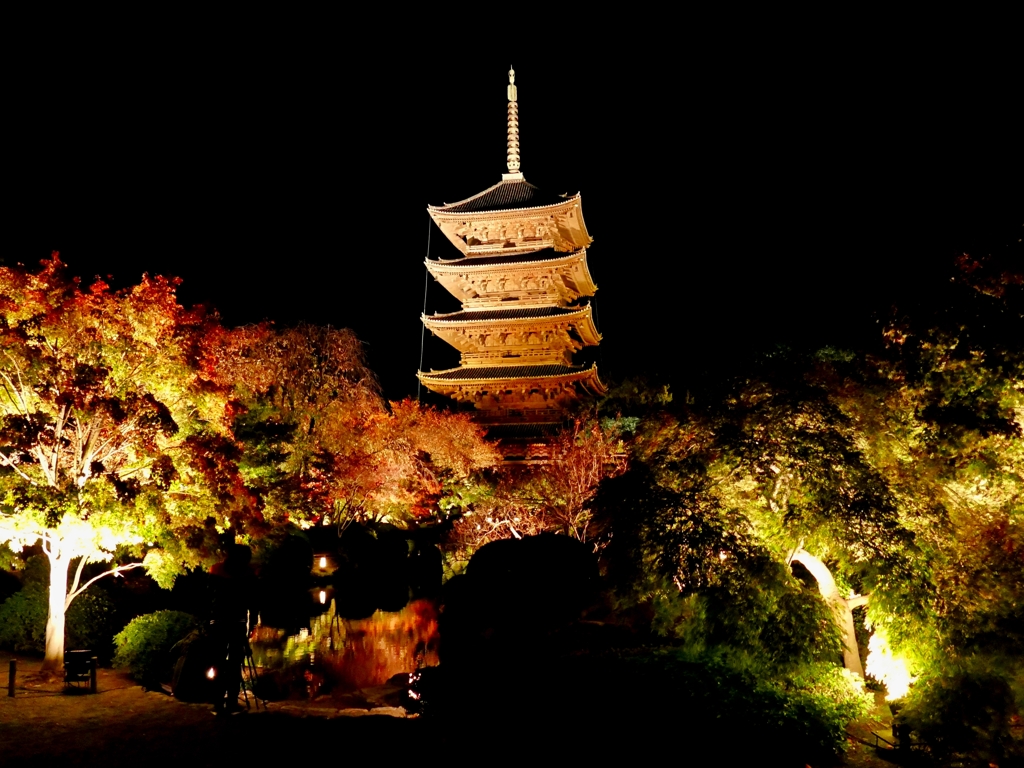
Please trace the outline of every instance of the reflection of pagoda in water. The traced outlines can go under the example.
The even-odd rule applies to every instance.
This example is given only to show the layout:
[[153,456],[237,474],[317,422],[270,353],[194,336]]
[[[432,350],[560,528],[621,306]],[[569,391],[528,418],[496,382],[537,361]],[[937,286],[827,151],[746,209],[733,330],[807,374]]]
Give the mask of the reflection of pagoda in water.
[[595,367],[573,366],[573,353],[600,342],[589,304],[578,302],[597,291],[587,268],[586,248],[592,241],[583,222],[580,195],[549,195],[525,181],[520,169],[517,96],[513,71],[509,71],[507,172],[499,183],[461,202],[427,207],[434,222],[463,255],[455,260],[427,260],[426,266],[435,279],[462,302],[462,312],[422,317],[426,327],[462,353],[459,368],[419,373],[419,380],[430,389],[476,407],[479,421],[492,427],[492,435],[534,432],[563,421],[565,409],[582,395],[605,392]]

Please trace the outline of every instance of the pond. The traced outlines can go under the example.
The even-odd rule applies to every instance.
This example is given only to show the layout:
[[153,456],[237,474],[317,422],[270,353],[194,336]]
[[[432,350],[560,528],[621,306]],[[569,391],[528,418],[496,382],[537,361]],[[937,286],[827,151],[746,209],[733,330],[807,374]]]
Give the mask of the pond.
[[376,611],[368,618],[350,619],[338,615],[335,599],[331,598],[326,611],[311,618],[308,628],[302,628],[295,634],[258,624],[251,637],[253,657],[271,697],[315,696],[328,691],[344,692],[384,685],[395,675],[438,664],[438,623],[437,606],[432,600],[415,599],[399,611]]

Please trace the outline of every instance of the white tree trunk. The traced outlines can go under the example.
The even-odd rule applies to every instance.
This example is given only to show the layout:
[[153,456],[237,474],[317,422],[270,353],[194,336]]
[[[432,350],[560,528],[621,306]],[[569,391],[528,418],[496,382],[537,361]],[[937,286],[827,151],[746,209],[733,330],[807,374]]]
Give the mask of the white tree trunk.
[[[57,551],[48,555],[50,568],[48,614],[45,632],[45,654],[42,668],[44,672],[62,673],[64,664],[65,620],[69,558]],[[55,550],[57,546],[55,542],[53,546]]]
[[[852,672],[863,678],[864,674],[855,633],[855,625],[852,611],[854,606],[847,599],[843,598],[828,567],[819,559],[801,548],[796,550],[791,558],[791,562],[800,562],[814,576],[822,596],[833,611],[843,639],[844,666]],[[857,605],[863,604],[863,598]]]

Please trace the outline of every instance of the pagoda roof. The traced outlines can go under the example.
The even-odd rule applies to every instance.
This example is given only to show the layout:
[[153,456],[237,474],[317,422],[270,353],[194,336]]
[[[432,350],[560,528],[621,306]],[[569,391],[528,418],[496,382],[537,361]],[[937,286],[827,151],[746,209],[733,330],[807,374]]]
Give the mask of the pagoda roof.
[[532,380],[545,378],[558,379],[570,378],[577,379],[594,379],[603,392],[603,387],[597,379],[597,369],[596,364],[590,367],[547,364],[545,365],[513,365],[478,367],[462,367],[419,374],[423,381],[450,382],[477,381],[482,382],[494,382],[522,380]]
[[547,261],[562,262],[585,253],[585,249],[580,249],[568,253],[555,251],[552,247],[534,251],[482,256],[461,256],[455,259],[428,259],[426,263],[430,266],[455,267],[460,268],[494,265],[530,264]]
[[584,372],[589,369],[581,367],[561,365],[533,365],[531,366],[500,366],[478,367],[463,367],[439,371],[432,371],[424,376],[434,379],[447,381],[466,380],[508,380],[524,378],[559,377]]
[[453,203],[448,203],[438,206],[427,206],[432,210],[441,212],[460,213],[472,213],[496,211],[506,211],[549,206],[560,204],[580,195],[556,194],[546,193],[526,181],[521,174],[506,174],[515,178],[504,178],[498,183],[466,199]]
[[438,323],[470,323],[483,321],[506,320],[529,320],[583,315],[589,312],[589,305],[578,307],[539,306],[488,310],[476,310],[462,311],[441,315],[425,316],[424,320],[431,324]]

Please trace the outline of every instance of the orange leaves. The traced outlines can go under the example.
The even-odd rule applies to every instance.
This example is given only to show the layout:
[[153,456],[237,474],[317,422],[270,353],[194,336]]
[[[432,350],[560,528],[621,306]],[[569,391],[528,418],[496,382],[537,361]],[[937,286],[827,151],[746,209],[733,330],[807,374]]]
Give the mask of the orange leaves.
[[484,439],[481,429],[470,421],[467,415],[438,411],[408,399],[390,404],[390,411],[377,410],[351,423],[348,441],[343,445],[336,445],[331,453],[331,471],[325,480],[329,488],[328,495],[336,502],[343,502],[363,515],[379,519],[385,516],[398,523],[403,519],[428,517],[438,513],[438,502],[444,492],[446,480],[466,478],[472,472],[495,463],[499,457]]
[[[239,401],[249,409],[244,418],[253,424],[250,456],[270,456],[268,441],[261,450],[255,442],[276,433],[277,479],[271,492],[279,506],[297,512],[296,505],[303,506],[308,518],[387,519],[398,522],[435,513],[446,479],[463,476],[498,459],[466,415],[439,412],[410,400],[388,405],[381,398],[375,377],[365,363],[362,345],[351,330],[305,325],[280,331],[266,326],[252,326],[224,335],[215,341],[224,375],[234,382]],[[298,488],[301,501],[288,495],[284,488]],[[251,474],[270,475],[254,466]]]
[[432,466],[463,477],[474,471],[498,463],[499,457],[493,447],[483,439],[483,430],[472,421],[469,414],[440,411],[431,407],[424,407],[409,397],[402,401],[391,403],[391,420],[388,427],[395,436],[405,441],[411,450],[425,454]]

